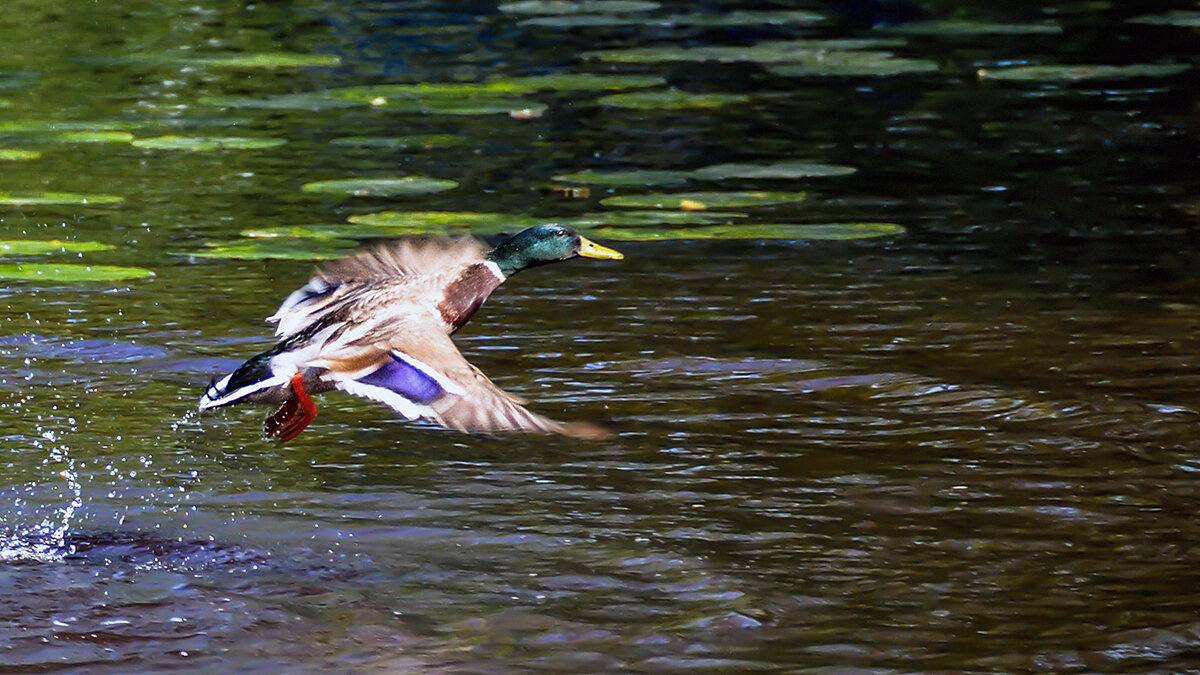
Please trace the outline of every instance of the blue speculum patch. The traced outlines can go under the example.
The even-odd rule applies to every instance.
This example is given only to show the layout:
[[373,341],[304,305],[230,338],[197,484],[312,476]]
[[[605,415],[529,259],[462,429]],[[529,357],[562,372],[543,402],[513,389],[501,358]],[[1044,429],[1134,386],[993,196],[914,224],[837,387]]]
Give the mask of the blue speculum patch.
[[390,361],[372,373],[358,379],[360,383],[386,388],[418,404],[426,404],[442,396],[446,393],[434,378],[408,363],[393,354]]

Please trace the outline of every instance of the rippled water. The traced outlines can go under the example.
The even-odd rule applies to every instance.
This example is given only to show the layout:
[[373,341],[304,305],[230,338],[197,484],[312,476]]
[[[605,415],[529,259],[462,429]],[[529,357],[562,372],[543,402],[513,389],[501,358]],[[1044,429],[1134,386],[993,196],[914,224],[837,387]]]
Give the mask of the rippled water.
[[[976,3],[830,4],[825,28],[534,30],[484,4],[129,2],[118,7],[17,1],[1,25],[0,73],[21,72],[29,83],[0,90],[0,119],[134,119],[141,135],[200,128],[287,137],[280,150],[162,155],[124,145],[41,145],[42,159],[0,165],[0,190],[99,191],[128,197],[120,207],[20,207],[0,213],[0,238],[79,238],[117,245],[87,260],[150,267],[154,279],[108,284],[0,281],[0,589],[0,670],[7,672],[409,672],[782,671],[824,673],[1191,672],[1200,646],[1197,483],[1200,460],[1200,257],[1195,220],[1196,78],[1013,87],[978,82],[975,70],[1012,62],[1193,62],[1199,32],[1122,23],[1127,16],[1186,4],[1046,3],[1008,10]],[[309,274],[310,262],[202,260],[185,254],[251,227],[315,224],[388,208],[491,210],[550,217],[586,208],[548,195],[551,175],[597,166],[684,169],[724,161],[802,158],[855,165],[857,175],[802,182],[810,202],[766,211],[762,221],[892,221],[910,229],[900,238],[854,242],[621,242],[624,262],[577,261],[530,271],[507,283],[457,339],[464,352],[499,383],[553,418],[604,420],[620,433],[601,443],[532,436],[475,438],[398,420],[371,403],[329,394],[312,429],[287,446],[260,438],[261,409],[234,409],[201,418],[193,411],[205,382],[268,343],[264,317]],[[941,63],[939,72],[893,79],[772,79],[749,64],[636,66],[694,91],[776,92],[746,107],[682,112],[618,111],[552,94],[542,119],[440,117],[357,110],[213,110],[194,103],[200,95],[301,93],[341,85],[572,70],[583,50],[634,45],[744,43],[778,37],[872,35],[870,23],[923,14],[1014,21],[1050,16],[1067,26],[1062,36],[921,38],[901,51]],[[224,71],[122,62],[111,57],[203,47],[340,53],[346,66],[293,71]],[[456,178],[460,189],[411,201],[329,199],[299,192],[305,181],[398,170]],[[374,153],[329,145],[336,135],[459,133],[463,144],[430,152]]]

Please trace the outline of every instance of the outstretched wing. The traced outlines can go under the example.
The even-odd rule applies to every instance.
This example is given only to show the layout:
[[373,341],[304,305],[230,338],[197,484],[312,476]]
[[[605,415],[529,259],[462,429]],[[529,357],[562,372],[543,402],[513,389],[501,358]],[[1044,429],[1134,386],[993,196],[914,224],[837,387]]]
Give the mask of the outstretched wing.
[[277,323],[276,335],[282,338],[296,334],[317,322],[363,300],[365,295],[376,293],[387,287],[394,288],[419,285],[425,288],[407,288],[409,294],[419,294],[428,289],[441,288],[459,275],[465,266],[485,260],[486,245],[470,236],[456,239],[408,239],[375,246],[350,257],[327,263],[319,268],[316,274],[306,285],[289,295],[268,321]]
[[485,375],[465,359],[449,337],[435,326],[415,318],[392,324],[391,337],[365,335],[358,345],[348,345],[342,352],[324,355],[312,365],[329,369],[334,386],[348,393],[384,403],[408,419],[424,418],[445,427],[461,431],[490,433],[522,431],[560,434],[592,438],[607,435],[600,427],[582,423],[560,423],[530,411],[521,405],[522,401],[500,389]]

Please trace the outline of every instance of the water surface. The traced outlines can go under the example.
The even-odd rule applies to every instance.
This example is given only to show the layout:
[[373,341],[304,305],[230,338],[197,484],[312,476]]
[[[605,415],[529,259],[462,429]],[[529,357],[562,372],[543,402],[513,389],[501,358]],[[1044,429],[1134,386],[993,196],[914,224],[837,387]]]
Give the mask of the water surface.
[[[6,672],[530,672],[664,671],[1177,673],[1193,669],[1200,642],[1196,516],[1200,404],[1195,74],[1076,83],[980,81],[978,71],[1025,64],[1194,63],[1195,29],[1124,22],[1133,15],[1187,8],[1186,3],[1035,3],[1007,9],[976,2],[799,5],[828,15],[819,25],[545,27],[485,2],[91,3],[14,2],[0,25],[0,122],[69,121],[129,130],[136,138],[182,134],[286,138],[278,148],[187,153],[112,143],[54,143],[7,131],[0,146],[38,148],[41,158],[0,165],[0,190],[121,194],[119,206],[4,207],[0,238],[77,239],[115,245],[82,261],[148,267],[153,279],[99,283],[0,281],[0,559],[0,662]],[[270,343],[264,317],[312,271],[310,261],[207,259],[191,255],[254,228],[317,225],[388,209],[498,212],[550,220],[600,210],[598,199],[633,189],[596,187],[580,201],[557,197],[552,176],[587,169],[692,170],[715,163],[803,160],[857,167],[851,176],[721,183],[730,189],[808,190],[807,202],[755,210],[754,223],[896,222],[904,236],[857,241],[692,241],[620,243],[624,262],[574,261],[514,277],[457,337],[464,352],[499,384],[553,418],[603,420],[620,433],[599,443],[533,436],[476,438],[399,420],[378,405],[329,394],[312,429],[285,446],[261,438],[261,409],[193,413],[206,382]],[[752,94],[747,104],[649,112],[597,104],[598,92],[539,93],[542,116],[413,114],[374,107],[233,107],[203,103],[207,96],[272,97],[356,85],[608,71],[659,75],[684,92]],[[937,70],[892,77],[783,78],[752,62],[609,65],[579,56],[588,51],[643,46],[745,45],[780,39],[890,36],[875,26],[924,18],[1058,23],[1062,34],[907,37],[896,55],[936,61]],[[310,181],[401,173],[458,180],[458,189],[414,198],[355,199],[300,191]],[[185,56],[270,50],[340,57],[341,66],[234,69],[188,62]],[[457,142],[418,150],[345,147],[338,137],[452,134]],[[708,2],[663,8],[651,16],[754,8]]]

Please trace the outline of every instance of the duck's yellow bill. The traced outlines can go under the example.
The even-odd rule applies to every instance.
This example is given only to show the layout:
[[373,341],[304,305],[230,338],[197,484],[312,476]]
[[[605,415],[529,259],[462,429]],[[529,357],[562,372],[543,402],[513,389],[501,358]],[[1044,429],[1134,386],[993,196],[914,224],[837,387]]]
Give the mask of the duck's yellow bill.
[[602,246],[584,237],[580,237],[580,256],[585,257],[601,259],[609,259],[620,260],[624,258],[623,254],[615,250]]

